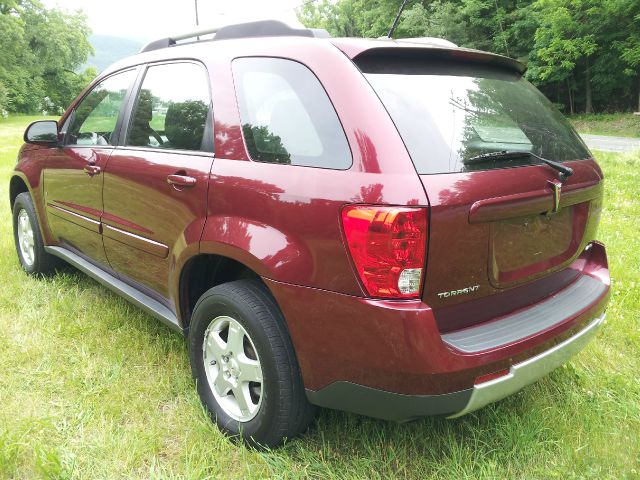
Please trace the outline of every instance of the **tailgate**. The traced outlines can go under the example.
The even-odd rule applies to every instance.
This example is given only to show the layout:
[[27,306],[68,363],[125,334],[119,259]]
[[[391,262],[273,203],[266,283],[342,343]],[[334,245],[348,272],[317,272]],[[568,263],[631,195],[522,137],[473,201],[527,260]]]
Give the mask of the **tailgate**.
[[601,209],[602,181],[600,170],[593,161],[570,162],[575,174],[556,192],[557,172],[547,166],[534,166],[450,175],[420,175],[430,199],[431,206],[429,252],[424,294],[423,299],[434,308],[447,306],[500,292],[561,270],[573,261],[594,237]]
[[[354,59],[391,116],[405,145],[429,199],[430,209],[428,254],[423,299],[434,308],[437,319],[457,311],[441,329],[448,330],[454,324],[459,327],[488,320],[489,313],[498,316],[541,300],[575,281],[575,271],[562,272],[594,238],[601,208],[602,174],[584,143],[561,113],[533,86],[522,77],[522,71],[505,64],[499,65],[477,58],[473,62],[463,50],[446,57],[435,55],[433,50],[396,48],[393,54],[373,51],[361,54]],[[558,167],[571,167],[574,173],[561,183]]]

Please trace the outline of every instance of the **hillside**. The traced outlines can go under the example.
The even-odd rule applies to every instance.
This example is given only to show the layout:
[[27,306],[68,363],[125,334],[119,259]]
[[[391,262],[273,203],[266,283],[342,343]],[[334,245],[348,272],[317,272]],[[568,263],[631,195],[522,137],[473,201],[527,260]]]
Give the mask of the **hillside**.
[[84,67],[93,66],[100,72],[116,61],[138,52],[144,42],[134,39],[110,36],[106,35],[92,35],[89,39],[95,51],[94,56],[90,57]]

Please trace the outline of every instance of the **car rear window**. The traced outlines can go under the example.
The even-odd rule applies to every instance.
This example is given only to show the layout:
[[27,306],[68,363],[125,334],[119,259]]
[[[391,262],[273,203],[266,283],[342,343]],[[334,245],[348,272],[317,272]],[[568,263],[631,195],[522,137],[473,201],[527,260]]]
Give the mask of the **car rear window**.
[[475,156],[502,151],[526,151],[559,162],[589,158],[590,154],[583,142],[560,112],[534,87],[517,73],[493,67],[423,59],[403,59],[396,61],[365,61],[359,66],[385,106],[401,135],[418,172],[422,174],[450,173],[512,167],[532,163],[528,157],[464,163]]
[[348,169],[352,163],[351,153],[344,132],[327,94],[314,74],[304,65],[290,60],[274,58],[240,58],[233,61],[233,72],[244,137],[250,157],[256,161],[336,169]]

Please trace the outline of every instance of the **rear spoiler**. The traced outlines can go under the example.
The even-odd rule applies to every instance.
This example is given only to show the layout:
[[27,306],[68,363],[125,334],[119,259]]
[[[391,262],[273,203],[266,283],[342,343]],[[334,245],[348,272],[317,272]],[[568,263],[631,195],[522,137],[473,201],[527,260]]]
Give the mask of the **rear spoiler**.
[[477,50],[462,48],[433,47],[403,45],[394,46],[376,47],[364,50],[352,58],[358,67],[366,73],[372,73],[379,70],[380,66],[386,64],[391,66],[418,62],[424,65],[423,61],[434,61],[438,63],[454,63],[462,65],[471,65],[495,67],[522,75],[526,72],[526,65],[514,59],[500,55]]

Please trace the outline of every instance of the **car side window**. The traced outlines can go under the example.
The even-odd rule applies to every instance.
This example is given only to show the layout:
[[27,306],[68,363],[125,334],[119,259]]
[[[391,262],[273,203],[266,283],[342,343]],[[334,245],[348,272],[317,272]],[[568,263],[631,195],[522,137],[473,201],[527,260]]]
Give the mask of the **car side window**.
[[298,62],[276,58],[240,58],[233,61],[232,67],[244,138],[251,158],[256,161],[336,169],[348,169],[352,163],[351,152],[344,131],[331,102],[316,76],[306,67]]
[[95,145],[100,146],[113,145],[114,133],[121,108],[126,94],[135,77],[136,70],[128,70],[128,71],[113,75],[100,82],[81,101],[75,109],[71,122],[67,131],[66,145]]
[[197,151],[212,151],[213,137],[212,125],[210,119],[210,96],[206,70],[197,64],[189,63],[174,63],[150,66],[147,70],[139,92],[131,119],[126,144],[130,146]]

